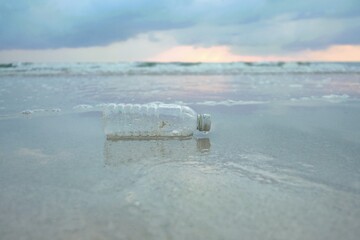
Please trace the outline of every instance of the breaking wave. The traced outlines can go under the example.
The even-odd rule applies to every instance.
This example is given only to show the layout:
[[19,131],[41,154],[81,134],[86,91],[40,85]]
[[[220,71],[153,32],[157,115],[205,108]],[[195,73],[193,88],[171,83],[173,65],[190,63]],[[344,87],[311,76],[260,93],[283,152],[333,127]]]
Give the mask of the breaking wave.
[[13,75],[28,75],[32,76],[43,75],[130,75],[228,75],[251,74],[267,74],[296,73],[360,73],[360,63],[338,63],[332,62],[328,63],[322,62],[246,62],[220,63],[180,62],[163,63],[157,62],[136,62],[134,63],[62,63],[8,63],[0,64],[0,76]]

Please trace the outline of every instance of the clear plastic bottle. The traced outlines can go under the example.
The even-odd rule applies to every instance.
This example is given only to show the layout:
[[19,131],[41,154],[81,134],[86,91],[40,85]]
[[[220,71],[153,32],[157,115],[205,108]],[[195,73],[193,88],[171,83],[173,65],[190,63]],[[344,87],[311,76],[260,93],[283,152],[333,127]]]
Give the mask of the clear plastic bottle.
[[195,130],[208,132],[211,126],[210,115],[208,114],[198,114],[189,107],[174,104],[152,103],[148,104],[110,104],[105,108],[103,113],[104,129],[107,139],[113,140],[120,139],[126,139],[169,138],[176,137],[180,138],[192,136]]

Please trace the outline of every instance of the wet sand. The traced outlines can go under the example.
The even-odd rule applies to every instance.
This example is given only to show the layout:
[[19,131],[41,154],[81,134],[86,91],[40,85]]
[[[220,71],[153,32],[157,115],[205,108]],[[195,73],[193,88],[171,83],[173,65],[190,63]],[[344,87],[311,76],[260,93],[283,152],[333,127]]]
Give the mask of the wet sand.
[[[301,82],[305,77],[288,82],[281,89],[285,76],[275,77],[268,83],[261,83],[266,77],[244,79],[238,76],[212,77],[207,89],[195,87],[204,77],[198,76],[188,77],[174,86],[172,77],[155,78],[143,77],[103,79],[101,89],[94,79],[73,79],[73,90],[63,84],[64,79],[37,79],[26,87],[16,83],[30,81],[29,79],[14,79],[2,80],[2,88],[11,93],[13,97],[0,98],[5,102],[0,122],[0,234],[2,239],[238,239],[356,239],[360,233],[360,106],[355,88],[346,89],[339,79],[322,83],[322,87],[312,87],[322,79],[327,79],[327,75],[322,78],[316,75],[313,81]],[[184,101],[198,112],[212,114],[213,129],[208,135],[185,140],[152,141],[110,141],[105,138],[98,103],[123,101],[132,102],[144,102],[151,100],[170,102]],[[20,114],[24,110],[61,108],[61,111],[36,111],[29,114]],[[151,81],[156,84],[147,95],[141,95]],[[37,84],[45,87],[29,93],[27,90]],[[344,88],[335,92],[330,88],[341,83]],[[358,75],[353,75],[352,83],[359,81]],[[89,105],[76,108],[80,103]],[[145,85],[135,85],[143,81]]]

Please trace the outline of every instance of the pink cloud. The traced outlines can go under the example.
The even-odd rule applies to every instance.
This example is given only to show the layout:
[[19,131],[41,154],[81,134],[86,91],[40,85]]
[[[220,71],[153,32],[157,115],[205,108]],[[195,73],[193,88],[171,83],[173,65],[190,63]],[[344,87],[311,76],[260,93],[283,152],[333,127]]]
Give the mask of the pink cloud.
[[335,45],[323,50],[319,50],[315,51],[311,50],[304,51],[291,55],[278,55],[262,56],[240,55],[232,54],[228,46],[214,46],[206,48],[205,47],[183,46],[176,46],[157,55],[147,60],[151,61],[168,62],[173,62],[177,61],[182,62],[219,62],[254,61],[360,61],[360,45]]
[[224,46],[215,46],[206,48],[202,47],[186,46],[177,46],[168,50],[157,55],[149,60],[153,61],[166,62],[173,62],[177,61],[184,62],[228,62],[241,61],[242,57],[231,53],[228,47]]
[[302,57],[307,60],[314,61],[340,61],[338,62],[347,61],[360,61],[360,45],[335,45],[325,50],[313,51],[306,51],[302,53]]

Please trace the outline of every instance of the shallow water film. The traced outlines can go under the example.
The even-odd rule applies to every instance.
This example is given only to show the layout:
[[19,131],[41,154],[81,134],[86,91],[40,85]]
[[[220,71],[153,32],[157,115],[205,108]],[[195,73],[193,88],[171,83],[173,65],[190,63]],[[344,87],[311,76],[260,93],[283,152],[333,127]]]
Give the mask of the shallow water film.
[[[106,65],[49,65],[15,64],[0,68],[0,239],[358,239],[360,226],[360,65],[299,63],[294,65],[275,64],[256,66],[244,64],[239,66],[198,64],[190,65]],[[212,118],[212,128],[209,134],[196,134],[190,139],[131,140],[115,141],[107,140],[103,131],[102,108],[111,103],[145,103],[154,101],[187,105],[199,113],[210,113]]]

